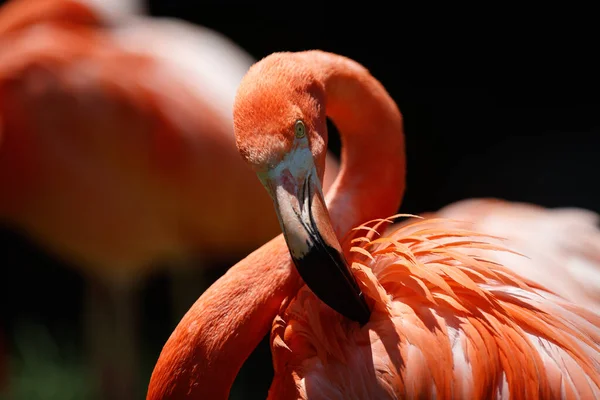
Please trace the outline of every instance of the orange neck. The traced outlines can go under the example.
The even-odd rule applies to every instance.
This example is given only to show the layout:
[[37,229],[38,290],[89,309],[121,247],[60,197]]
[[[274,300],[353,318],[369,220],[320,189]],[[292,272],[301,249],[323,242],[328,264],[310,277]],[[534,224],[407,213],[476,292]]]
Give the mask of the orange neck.
[[323,80],[327,96],[326,115],[332,119],[339,131],[342,143],[341,170],[327,197],[328,208],[335,231],[340,239],[354,227],[367,221],[378,218],[384,218],[396,213],[400,205],[405,186],[405,154],[402,116],[395,103],[381,84],[371,76],[367,69],[350,59],[318,51],[305,53],[312,58],[319,60],[324,72]]
[[284,300],[300,288],[301,281],[292,264],[283,236],[279,235],[233,267],[204,293],[183,318],[165,345],[151,377],[147,400],[196,398],[201,399],[226,399],[233,382],[243,363],[267,333]]
[[[225,399],[237,374],[243,363],[268,331],[283,302],[293,296],[303,283],[293,266],[283,236],[279,235],[233,267],[207,290],[186,314],[165,345],[152,375],[147,400],[195,398]],[[327,113],[339,128],[343,144],[341,173],[327,195],[330,214],[338,237],[360,223],[370,219],[386,217],[396,212],[399,206],[404,186],[404,142],[400,112],[383,87],[362,67],[351,60],[321,52],[299,53],[308,63],[317,67],[327,92]]]

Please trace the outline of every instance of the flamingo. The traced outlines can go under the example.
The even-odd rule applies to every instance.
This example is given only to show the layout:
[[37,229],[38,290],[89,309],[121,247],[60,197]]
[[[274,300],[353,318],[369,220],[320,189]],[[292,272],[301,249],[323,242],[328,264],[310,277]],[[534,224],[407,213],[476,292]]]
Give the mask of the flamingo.
[[13,1],[0,8],[0,205],[0,221],[26,233],[46,249],[84,272],[89,279],[86,316],[93,361],[102,377],[102,386],[107,399],[132,398],[136,372],[135,304],[139,282],[161,263],[182,267],[193,263],[196,269],[222,257],[240,258],[278,233],[278,221],[270,211],[272,202],[236,152],[231,113],[236,87],[253,60],[249,55],[218,33],[177,20],[149,18],[138,15],[143,7],[135,1],[61,0]]
[[[148,400],[195,398],[225,399],[238,369],[269,328],[275,373],[269,392],[269,399],[506,398],[597,398],[600,394],[600,316],[587,308],[579,306],[505,266],[471,252],[511,251],[486,240],[486,235],[453,226],[450,219],[416,217],[383,233],[400,205],[405,183],[404,135],[401,113],[382,85],[361,64],[339,55],[317,51],[274,53],[252,66],[241,82],[234,106],[234,126],[238,148],[271,195],[283,233],[232,267],[202,295],[182,319],[166,343],[155,366],[148,389]],[[327,142],[326,115],[337,125],[342,141],[341,169],[324,202],[321,187]]]

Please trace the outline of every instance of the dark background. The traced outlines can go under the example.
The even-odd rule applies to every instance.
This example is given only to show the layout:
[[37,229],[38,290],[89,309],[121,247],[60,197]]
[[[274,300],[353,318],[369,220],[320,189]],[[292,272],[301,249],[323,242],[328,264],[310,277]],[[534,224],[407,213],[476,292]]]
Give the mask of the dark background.
[[[416,12],[399,3],[396,10],[376,4],[357,3],[340,8],[302,2],[281,2],[277,5],[221,3],[194,5],[192,1],[153,0],[148,3],[152,15],[177,17],[212,28],[228,36],[258,59],[276,51],[295,51],[319,48],[348,56],[362,63],[384,84],[404,113],[408,158],[408,185],[402,211],[410,214],[436,210],[451,202],[470,197],[493,197],[536,203],[547,207],[578,206],[600,212],[600,191],[597,184],[600,167],[600,122],[598,86],[588,69],[597,67],[592,61],[597,50],[595,35],[581,10],[572,19],[560,10],[550,18],[539,9],[530,16],[521,15],[522,10],[505,10],[506,16],[497,11],[432,9]],[[0,238],[0,324],[10,332],[10,345],[15,345],[24,329],[23,321],[47,327],[50,337],[60,349],[59,363],[71,353],[76,359],[81,346],[80,329],[84,278],[18,236],[5,231]],[[149,280],[144,289],[144,341],[149,372],[173,326],[168,317],[167,293],[164,278],[159,275]],[[242,372],[233,391],[246,398],[265,398],[272,374],[268,347],[265,340]],[[337,154],[339,145],[334,133],[330,146]]]

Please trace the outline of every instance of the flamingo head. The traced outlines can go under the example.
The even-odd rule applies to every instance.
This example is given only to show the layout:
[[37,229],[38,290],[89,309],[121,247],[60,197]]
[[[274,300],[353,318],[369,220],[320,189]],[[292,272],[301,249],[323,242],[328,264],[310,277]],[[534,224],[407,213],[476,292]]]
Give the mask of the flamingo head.
[[325,108],[325,89],[316,72],[295,53],[275,53],[252,66],[240,84],[234,106],[234,127],[237,145],[242,156],[252,167],[272,198],[279,221],[291,255],[298,271],[305,282],[318,297],[336,311],[362,324],[368,321],[370,312],[350,271],[331,223],[324,199],[321,182],[323,177],[327,144],[327,132]]

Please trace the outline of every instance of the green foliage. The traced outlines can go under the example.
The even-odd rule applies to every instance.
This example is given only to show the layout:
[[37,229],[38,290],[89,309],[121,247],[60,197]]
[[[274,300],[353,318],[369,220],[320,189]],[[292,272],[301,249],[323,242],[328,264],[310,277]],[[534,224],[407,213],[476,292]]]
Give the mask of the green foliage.
[[61,340],[59,345],[56,340],[44,326],[28,322],[19,325],[13,334],[13,346],[10,350],[10,399],[19,400],[78,400],[91,398],[89,379],[83,361],[78,355],[78,349],[74,343]]

